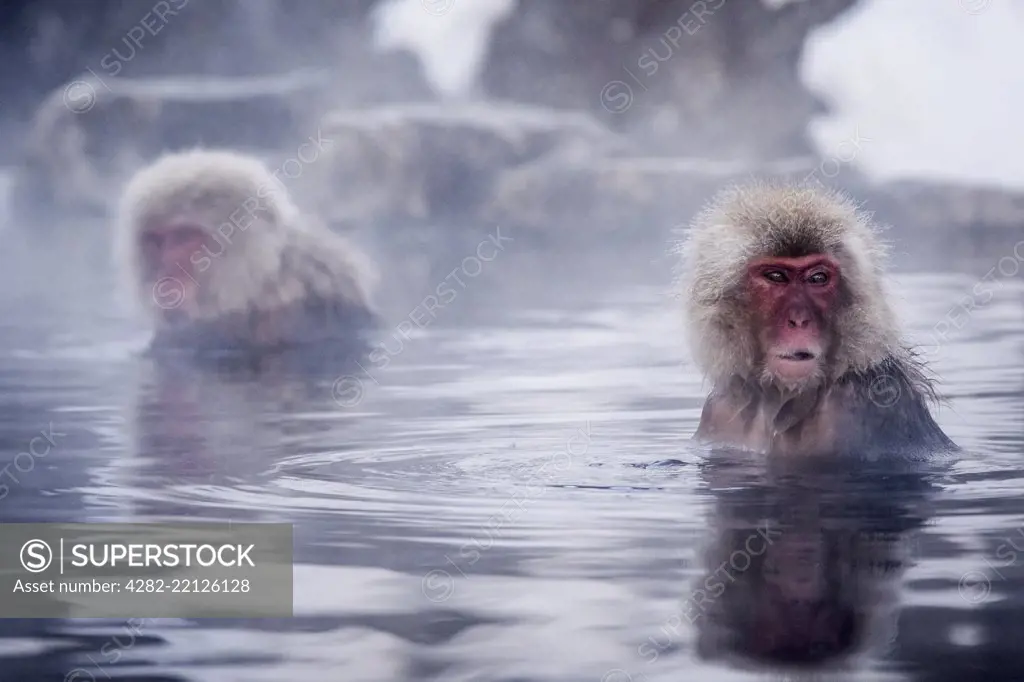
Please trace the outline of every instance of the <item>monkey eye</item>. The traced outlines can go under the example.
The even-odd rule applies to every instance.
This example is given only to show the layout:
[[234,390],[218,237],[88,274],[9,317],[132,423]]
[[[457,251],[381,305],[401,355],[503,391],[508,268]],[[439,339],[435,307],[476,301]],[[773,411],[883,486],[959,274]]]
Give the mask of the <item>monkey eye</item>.
[[770,270],[763,273],[763,276],[770,281],[777,283],[783,283],[787,282],[787,278],[784,272],[777,270]]
[[829,280],[829,275],[825,272],[821,271],[813,274],[807,278],[807,282],[811,284],[818,285],[822,285],[826,284]]

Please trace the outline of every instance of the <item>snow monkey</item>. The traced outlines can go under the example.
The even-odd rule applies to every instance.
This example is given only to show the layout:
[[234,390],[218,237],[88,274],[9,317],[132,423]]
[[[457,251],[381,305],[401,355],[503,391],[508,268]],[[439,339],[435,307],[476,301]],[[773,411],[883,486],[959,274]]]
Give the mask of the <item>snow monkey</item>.
[[914,450],[950,450],[956,447],[934,421],[927,402],[938,399],[918,355],[904,344],[882,283],[886,247],[880,240],[878,228],[845,195],[820,188],[764,184],[725,189],[696,217],[681,248],[688,329],[695,359],[712,385],[695,436],[696,440],[768,453],[807,454],[823,453],[856,454]]
[[377,317],[368,300],[368,290],[376,281],[375,269],[347,241],[300,212],[283,185],[259,159],[231,151],[198,149],[167,154],[133,175],[121,196],[115,230],[117,258],[128,276],[136,301],[156,325],[151,350],[236,351],[263,353],[327,340],[350,341],[360,328],[373,323]]

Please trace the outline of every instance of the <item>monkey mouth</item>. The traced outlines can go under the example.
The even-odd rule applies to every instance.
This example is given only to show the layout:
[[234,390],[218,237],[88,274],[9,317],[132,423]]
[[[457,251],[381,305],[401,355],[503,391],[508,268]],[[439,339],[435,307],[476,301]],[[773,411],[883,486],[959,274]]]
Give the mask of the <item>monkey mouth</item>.
[[775,353],[769,360],[766,367],[767,374],[775,381],[787,386],[794,386],[803,385],[818,376],[820,372],[818,354],[806,348],[792,350],[782,353]]
[[778,355],[779,359],[792,362],[803,362],[816,359],[816,355],[812,352],[808,350],[799,350],[792,352]]

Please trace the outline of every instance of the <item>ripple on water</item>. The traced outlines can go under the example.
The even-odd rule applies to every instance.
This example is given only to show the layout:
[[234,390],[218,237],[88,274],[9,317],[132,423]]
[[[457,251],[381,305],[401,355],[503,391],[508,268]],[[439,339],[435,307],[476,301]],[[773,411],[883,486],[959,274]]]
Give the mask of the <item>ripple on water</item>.
[[[590,306],[561,306],[555,296],[543,310],[510,310],[500,324],[428,329],[372,374],[362,402],[347,410],[332,403],[330,388],[289,382],[226,382],[213,377],[163,376],[141,370],[115,345],[96,347],[54,333],[36,348],[24,338],[3,354],[0,379],[23,402],[18,419],[61,414],[70,426],[104,436],[57,459],[61,486],[46,504],[63,505],[78,518],[118,520],[168,518],[286,521],[296,523],[296,615],[287,625],[160,625],[165,647],[139,650],[162,672],[185,669],[206,680],[227,669],[239,679],[279,679],[358,669],[363,679],[397,679],[433,665],[445,679],[598,679],[615,667],[634,678],[752,678],[692,654],[710,615],[690,623],[680,610],[707,578],[706,553],[748,525],[782,517],[803,530],[792,538],[794,564],[777,573],[802,575],[794,587],[807,591],[817,584],[804,556],[824,537],[831,543],[822,560],[843,564],[822,586],[857,576],[859,590],[885,581],[864,575],[854,562],[886,562],[892,545],[907,542],[915,548],[897,595],[881,601],[902,611],[900,639],[902,650],[880,668],[921,667],[912,644],[959,655],[952,628],[976,627],[971,643],[995,637],[985,609],[1017,590],[1019,572],[993,582],[993,602],[966,602],[957,585],[969,571],[990,570],[996,547],[1024,518],[1021,409],[1024,386],[1022,288],[1009,284],[928,354],[951,403],[939,412],[940,423],[966,448],[923,513],[897,485],[879,494],[850,485],[827,490],[814,479],[801,486],[766,479],[755,462],[726,473],[707,467],[705,453],[689,445],[706,389],[688,358],[677,310],[660,289],[621,289],[611,301],[596,295]],[[921,345],[973,282],[969,278],[901,277],[903,318]],[[926,517],[922,528],[876,541],[872,534],[901,515]],[[430,571],[447,571],[456,583],[441,601],[423,585]],[[737,612],[755,613],[766,590],[750,593]],[[652,661],[638,647],[668,641]],[[865,610],[874,603],[864,590],[855,595]],[[721,604],[750,586],[737,577],[737,586]]]

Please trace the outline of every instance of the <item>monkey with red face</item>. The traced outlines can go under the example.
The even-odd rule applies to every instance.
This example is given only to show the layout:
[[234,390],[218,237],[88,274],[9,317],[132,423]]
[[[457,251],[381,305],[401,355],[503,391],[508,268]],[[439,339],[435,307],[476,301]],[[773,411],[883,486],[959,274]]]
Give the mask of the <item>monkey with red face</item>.
[[823,189],[759,184],[722,191],[696,218],[681,248],[686,306],[692,349],[699,365],[713,385],[696,434],[698,440],[770,453],[809,454],[951,449],[956,447],[934,421],[927,404],[937,396],[916,354],[904,345],[882,284],[884,249],[876,228],[844,195]]
[[122,195],[116,223],[117,254],[137,303],[156,326],[151,351],[169,350],[266,353],[322,342],[351,341],[359,331],[377,319],[369,301],[369,290],[377,276],[368,261],[341,237],[300,212],[283,185],[257,158],[231,151],[199,149],[167,154],[131,177]]

